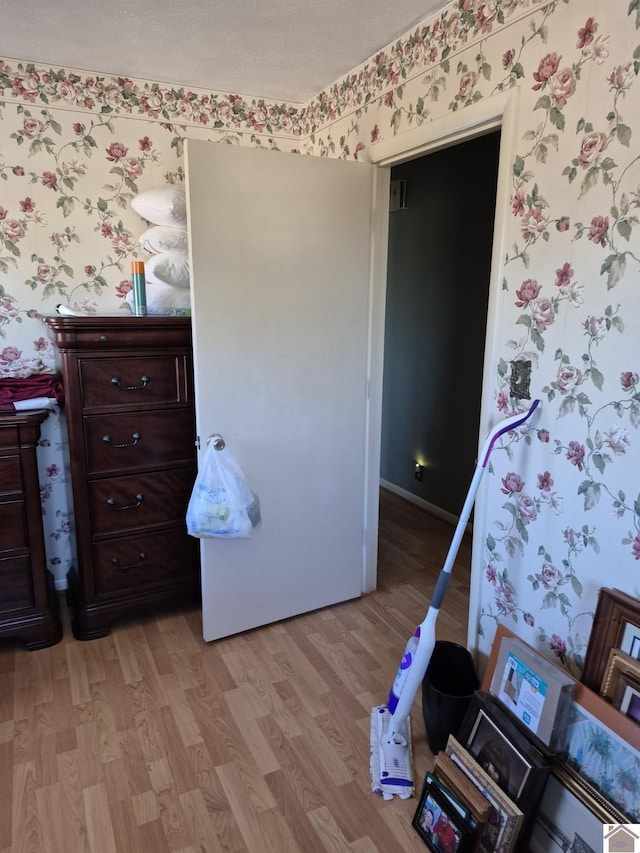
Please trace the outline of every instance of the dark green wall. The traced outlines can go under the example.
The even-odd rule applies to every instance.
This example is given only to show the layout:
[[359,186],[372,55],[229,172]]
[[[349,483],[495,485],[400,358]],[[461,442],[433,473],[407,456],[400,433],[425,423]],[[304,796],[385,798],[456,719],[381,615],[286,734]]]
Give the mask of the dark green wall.
[[[390,213],[382,431],[381,477],[452,514],[459,515],[476,464],[482,376],[498,164],[499,135],[498,131],[392,168],[391,180],[407,180],[407,209]],[[422,483],[415,480],[412,466],[419,456],[427,462]]]

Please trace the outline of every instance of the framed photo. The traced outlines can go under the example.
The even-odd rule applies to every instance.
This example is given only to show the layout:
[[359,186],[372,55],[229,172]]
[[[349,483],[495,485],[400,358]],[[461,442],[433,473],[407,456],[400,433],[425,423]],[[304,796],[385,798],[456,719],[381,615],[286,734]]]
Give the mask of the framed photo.
[[615,810],[610,810],[601,803],[594,791],[582,783],[578,776],[557,762],[548,780],[529,840],[529,850],[533,853],[554,853],[562,851],[572,851],[572,853],[600,853],[602,849],[602,831],[603,823],[615,824],[628,822]]
[[470,825],[460,812],[460,808],[445,794],[440,786],[428,775],[423,786],[422,793],[413,819],[412,825],[427,847],[435,853],[470,853],[473,831]]
[[566,748],[561,757],[564,763],[592,790],[607,810],[616,810],[624,819],[618,823],[640,823],[640,787],[637,783],[640,760],[640,738],[637,724],[599,696],[582,685],[578,685],[566,734]]
[[614,704],[614,707],[621,707],[615,704],[614,699],[620,692],[620,684],[623,679],[630,679],[634,681],[640,681],[640,661],[636,660],[628,654],[619,649],[615,648],[610,650],[601,686],[600,693],[603,697]]
[[478,691],[474,695],[458,735],[458,739],[478,763],[499,786],[525,813],[533,809],[538,801],[550,770],[550,756],[539,751],[517,725],[498,701],[488,692]]
[[607,657],[611,649],[617,648],[640,661],[640,600],[618,590],[602,588],[599,594],[594,620],[586,652],[584,665],[580,681],[596,692],[600,692],[602,682],[605,672]]
[[622,677],[620,681],[618,693],[614,698],[614,707],[617,707],[624,716],[640,726],[640,680]]
[[451,759],[470,779],[491,804],[489,816],[483,829],[477,850],[487,853],[509,853],[513,848],[517,838],[523,818],[523,812],[479,765],[473,757],[459,742],[454,736],[450,734],[445,751]]

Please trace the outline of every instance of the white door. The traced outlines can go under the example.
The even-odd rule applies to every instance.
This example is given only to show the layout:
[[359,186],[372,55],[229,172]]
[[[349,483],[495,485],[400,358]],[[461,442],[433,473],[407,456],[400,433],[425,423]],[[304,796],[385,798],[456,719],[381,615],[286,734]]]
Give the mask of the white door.
[[208,641],[355,597],[375,586],[379,446],[378,371],[373,409],[369,395],[373,351],[382,350],[380,283],[386,276],[386,217],[378,216],[376,249],[373,242],[373,211],[388,194],[388,172],[363,164],[189,140],[186,159],[191,261],[197,427],[203,454],[207,436],[218,432],[245,471],[261,500],[262,523],[253,538],[232,540],[202,539],[203,632]]

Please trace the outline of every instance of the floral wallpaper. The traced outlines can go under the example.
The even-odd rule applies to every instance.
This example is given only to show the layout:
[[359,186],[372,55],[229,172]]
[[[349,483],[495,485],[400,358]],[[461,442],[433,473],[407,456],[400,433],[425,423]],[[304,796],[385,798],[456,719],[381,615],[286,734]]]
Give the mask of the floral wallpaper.
[[[531,394],[543,400],[540,413],[517,434],[511,434],[494,453],[488,478],[486,529],[481,531],[482,553],[474,554],[474,582],[481,584],[480,613],[471,615],[475,645],[486,654],[499,621],[576,674],[581,668],[599,588],[605,585],[640,594],[640,334],[640,150],[639,146],[640,0],[453,0],[447,8],[374,56],[304,105],[288,105],[218,93],[164,87],[154,82],[84,74],[11,60],[0,63],[0,365],[18,364],[38,356],[53,365],[53,352],[38,314],[52,312],[58,302],[95,311],[119,311],[129,287],[129,260],[144,256],[136,242],[146,225],[130,210],[130,200],[142,190],[183,179],[182,148],[186,137],[354,160],[377,143],[512,88],[518,87],[517,154],[509,166],[511,178],[508,241],[498,302],[498,357],[488,394],[492,402],[491,424],[527,404],[510,393],[514,362],[531,363]],[[50,562],[60,588],[74,553],[63,420],[52,415],[44,428],[41,478]],[[461,214],[460,242],[473,223],[473,198]]]

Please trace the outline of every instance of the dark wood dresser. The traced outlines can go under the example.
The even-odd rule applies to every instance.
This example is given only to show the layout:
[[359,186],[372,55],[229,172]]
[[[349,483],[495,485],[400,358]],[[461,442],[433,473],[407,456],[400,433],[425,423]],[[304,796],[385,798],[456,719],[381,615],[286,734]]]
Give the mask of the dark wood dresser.
[[65,317],[44,317],[58,352],[65,391],[78,555],[78,566],[68,573],[69,601],[73,609],[73,636],[86,640],[106,635],[115,619],[161,605],[182,605],[200,600],[199,542],[186,533],[185,514],[196,471],[195,428],[191,331],[190,317]]
[[41,501],[36,451],[41,425],[48,415],[46,411],[0,414],[0,637],[16,637],[23,641],[28,649],[33,650],[52,645],[61,640],[62,632],[53,577],[47,569],[42,522]]

